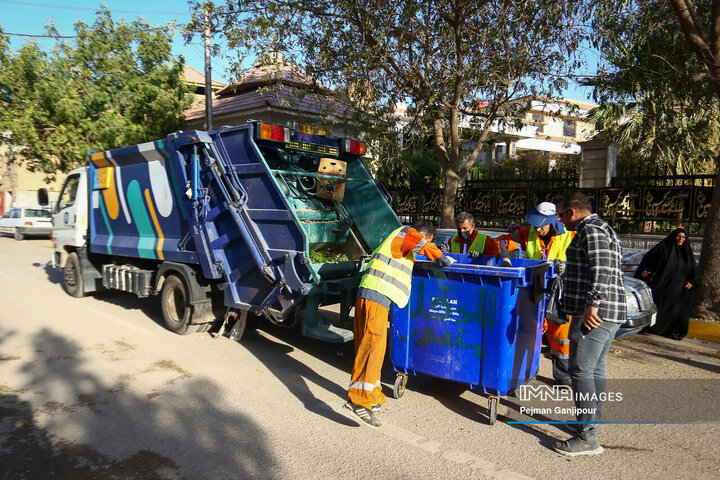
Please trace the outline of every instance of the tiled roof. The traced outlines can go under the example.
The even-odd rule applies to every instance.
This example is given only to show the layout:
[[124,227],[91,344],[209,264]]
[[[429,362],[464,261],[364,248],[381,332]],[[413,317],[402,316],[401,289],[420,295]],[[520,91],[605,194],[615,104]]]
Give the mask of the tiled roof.
[[[193,85],[204,87],[205,85],[205,76],[199,71],[192,66],[186,65],[184,68],[184,78],[187,83]],[[222,88],[226,86],[226,84],[222,82],[216,80],[212,80],[212,89],[214,90]]]
[[[257,109],[263,107],[268,107],[318,115],[330,115],[339,117],[346,113],[348,107],[343,106],[329,96],[312,93],[308,94],[296,87],[284,85],[278,85],[265,89],[257,89],[237,94],[218,97],[213,100],[213,117]],[[205,114],[205,105],[201,104],[185,111],[185,117],[187,121],[203,118]]]
[[224,88],[217,92],[218,96],[229,95],[243,92],[254,89],[260,86],[271,84],[279,84],[299,86],[304,86],[315,85],[324,90],[328,90],[314,81],[312,77],[303,72],[295,65],[284,63],[277,63],[266,65],[257,65],[244,74],[240,79],[236,80],[229,84]]

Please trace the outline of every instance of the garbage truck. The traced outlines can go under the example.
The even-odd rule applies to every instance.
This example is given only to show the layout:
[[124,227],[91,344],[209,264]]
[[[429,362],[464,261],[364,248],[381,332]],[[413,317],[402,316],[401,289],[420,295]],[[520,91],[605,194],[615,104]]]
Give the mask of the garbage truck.
[[[164,322],[170,330],[179,334],[210,330],[215,325],[233,325],[232,336],[239,339],[249,320],[263,318],[282,327],[300,326],[304,335],[336,344],[352,340],[350,313],[365,261],[386,235],[402,225],[389,204],[389,196],[372,177],[362,158],[368,146],[362,141],[331,136],[297,123],[290,127],[254,121],[212,131],[177,131],[160,140],[90,154],[88,165],[69,172],[54,210],[52,267],[62,269],[64,287],[71,296],[80,297],[101,289],[117,289],[143,297],[159,295]],[[319,306],[340,304],[340,320],[332,323],[320,313]],[[40,190],[38,200],[47,204],[47,192]]]

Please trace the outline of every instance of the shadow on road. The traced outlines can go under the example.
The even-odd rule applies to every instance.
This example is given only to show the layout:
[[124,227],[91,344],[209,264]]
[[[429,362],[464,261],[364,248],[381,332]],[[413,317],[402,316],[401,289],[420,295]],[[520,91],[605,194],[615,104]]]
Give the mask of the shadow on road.
[[[220,387],[208,379],[195,379],[169,359],[158,363],[151,368],[168,370],[176,378],[166,383],[174,386],[149,395],[135,394],[133,384],[145,385],[142,378],[124,373],[113,380],[102,380],[84,366],[83,353],[78,345],[55,333],[45,330],[33,338],[32,358],[9,357],[2,360],[16,362],[19,381],[12,386],[0,384],[0,478],[25,479],[129,478],[138,479],[175,478],[279,478],[284,477],[274,459],[264,433],[252,419],[226,403],[220,393]],[[11,330],[0,328],[0,339],[12,334]]]
[[338,413],[326,403],[315,396],[308,386],[308,381],[337,396],[338,406],[346,400],[347,391],[336,383],[317,373],[308,366],[289,355],[296,348],[327,362],[334,353],[330,353],[328,345],[299,336],[299,332],[273,327],[263,327],[263,329],[287,342],[292,344],[292,346],[276,342],[267,336],[254,332],[248,332],[242,339],[242,345],[271,371],[276,377],[297,399],[301,401],[307,410],[340,424],[357,428],[357,423]]

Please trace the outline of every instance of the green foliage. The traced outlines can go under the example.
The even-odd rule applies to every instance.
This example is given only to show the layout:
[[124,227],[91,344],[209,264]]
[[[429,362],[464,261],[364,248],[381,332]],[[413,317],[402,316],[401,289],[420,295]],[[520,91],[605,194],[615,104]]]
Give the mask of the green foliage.
[[[707,81],[701,79],[708,69],[687,43],[670,3],[664,0],[643,0],[627,3],[614,0],[598,0],[594,23],[597,34],[595,38],[605,63],[597,77],[587,79],[585,83],[595,87],[595,99],[602,105],[591,112],[591,117],[602,129],[603,135],[620,142],[619,163],[645,166],[658,164],[677,174],[699,174],[712,172],[720,143],[720,102]],[[710,15],[710,2],[695,2],[699,16],[707,21]]]
[[309,256],[312,263],[333,263],[337,262],[348,261],[349,257],[344,253],[339,253],[327,250],[322,251],[311,251]]
[[[31,169],[42,171],[51,176],[57,172],[65,172],[86,162],[89,149],[104,150],[161,138],[184,125],[183,110],[190,105],[191,97],[183,81],[183,58],[175,59],[171,54],[172,33],[165,29],[154,29],[142,21],[115,22],[106,8],[98,11],[94,25],[77,22],[75,28],[77,37],[73,43],[60,42],[49,52],[42,51],[36,43],[28,42],[17,52],[10,51],[7,41],[0,36],[0,57],[3,67],[0,71],[0,131],[9,132],[4,142],[24,148],[22,153]],[[55,32],[51,25],[47,30]]]
[[390,158],[382,162],[374,173],[377,179],[385,185],[389,190],[411,190],[415,191],[431,188],[438,188],[440,184],[440,165],[437,160],[427,155],[419,155],[406,154],[399,156]]
[[[452,224],[455,191],[458,183],[476,161],[479,151],[463,154],[460,146],[471,139],[482,145],[494,120],[519,118],[529,107],[528,96],[557,94],[566,84],[565,69],[577,65],[572,55],[586,32],[579,26],[586,11],[581,3],[574,0],[533,0],[510,2],[504,0],[436,2],[414,0],[362,2],[343,0],[227,0],[226,5],[212,12],[213,25],[225,32],[231,48],[248,49],[258,53],[274,50],[283,52],[318,81],[335,89],[343,88],[354,107],[348,126],[362,117],[371,117],[384,133],[400,131],[433,139],[435,156],[442,168],[446,190],[441,222]],[[202,2],[196,2],[196,23],[202,16]],[[395,110],[398,105],[407,105],[406,115],[399,116]],[[474,124],[474,129],[462,128],[466,121]]]

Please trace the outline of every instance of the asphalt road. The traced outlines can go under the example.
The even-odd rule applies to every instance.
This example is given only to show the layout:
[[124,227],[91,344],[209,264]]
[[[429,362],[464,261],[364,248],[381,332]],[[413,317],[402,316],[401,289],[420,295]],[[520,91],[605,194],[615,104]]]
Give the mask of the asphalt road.
[[[250,333],[239,343],[202,334],[178,336],[163,328],[158,298],[138,299],[122,292],[103,292],[77,300],[63,292],[60,274],[49,267],[51,248],[47,239],[19,241],[0,236],[0,479],[34,479],[131,478],[135,479],[326,478],[352,479],[383,478],[581,478],[585,479],[712,478],[720,477],[720,424],[625,424],[601,426],[600,439],[606,450],[602,456],[568,459],[553,452],[550,447],[557,438],[564,439],[570,435],[555,425],[507,425],[506,420],[517,417],[518,399],[503,399],[498,424],[487,425],[487,398],[455,383],[424,377],[411,377],[402,400],[389,399],[380,418],[384,426],[377,430],[359,426],[341,412],[352,361],[351,347],[340,358],[333,347],[270,327]],[[608,360],[610,377],[628,379],[698,379],[712,386],[720,380],[720,345],[694,340],[675,342],[652,336],[636,336],[615,343]],[[550,361],[542,358],[539,381],[550,376]],[[382,379],[390,392],[394,374],[388,366]]]

